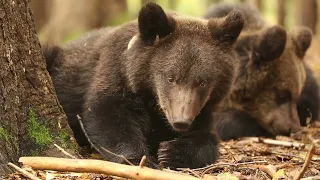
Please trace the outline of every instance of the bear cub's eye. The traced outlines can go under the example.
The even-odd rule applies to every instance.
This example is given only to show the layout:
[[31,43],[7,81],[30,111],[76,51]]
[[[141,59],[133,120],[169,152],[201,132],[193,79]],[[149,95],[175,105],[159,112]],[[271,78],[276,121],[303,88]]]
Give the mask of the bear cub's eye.
[[289,101],[290,101],[291,97],[291,92],[286,90],[284,91],[277,92],[276,99],[277,104],[283,104]]
[[168,79],[169,84],[170,83],[174,83],[174,81],[175,81],[173,76],[169,76]]
[[206,85],[206,81],[204,80],[200,80],[199,83],[200,88],[201,87],[205,87]]

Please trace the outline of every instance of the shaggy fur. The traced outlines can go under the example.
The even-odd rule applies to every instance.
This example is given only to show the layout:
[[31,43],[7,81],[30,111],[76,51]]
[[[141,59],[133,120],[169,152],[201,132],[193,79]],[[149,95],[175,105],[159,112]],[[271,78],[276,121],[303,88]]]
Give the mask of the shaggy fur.
[[[50,53],[45,57],[56,57],[55,60],[46,60],[52,65],[47,67],[51,75],[60,101],[69,117],[70,124],[77,124],[76,114],[80,115],[85,129],[91,142],[98,148],[103,147],[117,154],[123,155],[132,162],[138,164],[142,156],[155,156],[161,166],[174,168],[179,167],[197,168],[215,162],[218,154],[218,141],[216,135],[210,129],[212,111],[229,92],[236,76],[237,61],[232,47],[243,27],[243,15],[236,11],[230,12],[226,17],[206,20],[182,17],[174,13],[166,14],[161,7],[153,3],[148,3],[141,8],[138,19],[113,29],[104,29],[91,33],[85,37],[70,43],[60,49],[58,54],[50,55]],[[116,162],[123,162],[121,158],[110,155],[107,159]],[[80,132],[79,128],[74,125],[72,129],[76,132]],[[85,144],[81,138],[77,142]]]
[[272,26],[263,20],[259,12],[250,6],[244,5],[235,5],[221,4],[207,10],[206,17],[224,17],[225,14],[235,9],[243,12],[245,19],[245,23],[244,30],[236,42],[235,47],[240,64],[240,66],[234,89],[230,95],[214,113],[217,131],[222,140],[235,139],[246,136],[264,136],[287,135],[300,129],[299,119],[296,106],[306,79],[305,66],[303,60],[304,54],[310,45],[312,36],[309,29],[301,27],[297,27],[288,32],[279,26]]
[[306,126],[307,124],[307,118],[310,118],[311,122],[318,121],[320,120],[319,116],[320,106],[320,97],[319,93],[320,91],[319,86],[317,83],[317,81],[314,76],[313,73],[312,69],[306,64],[305,65],[306,75],[307,75],[305,84],[297,105],[297,108],[300,121],[301,125]]

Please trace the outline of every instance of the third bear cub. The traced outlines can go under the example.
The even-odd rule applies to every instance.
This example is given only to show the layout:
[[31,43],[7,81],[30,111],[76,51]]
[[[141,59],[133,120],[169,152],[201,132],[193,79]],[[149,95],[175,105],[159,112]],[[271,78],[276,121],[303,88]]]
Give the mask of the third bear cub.
[[216,129],[219,135],[222,140],[234,139],[246,136],[265,136],[288,135],[292,132],[298,131],[301,128],[297,111],[297,103],[300,97],[306,78],[306,74],[303,61],[304,55],[311,43],[312,35],[309,29],[301,27],[297,27],[288,32],[279,26],[272,26],[265,22],[260,13],[255,9],[245,5],[236,5],[220,4],[211,9],[206,13],[205,17],[222,17],[231,11],[235,9],[242,12],[245,16],[245,21],[244,30],[241,34],[235,45],[235,49],[240,62],[240,66],[235,85],[230,96],[224,100],[219,109],[214,114],[216,121]]

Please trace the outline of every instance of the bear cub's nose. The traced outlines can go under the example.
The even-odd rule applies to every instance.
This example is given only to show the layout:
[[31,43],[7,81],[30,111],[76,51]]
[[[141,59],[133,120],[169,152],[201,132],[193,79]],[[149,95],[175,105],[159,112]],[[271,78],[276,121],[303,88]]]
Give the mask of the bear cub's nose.
[[180,131],[184,131],[188,129],[190,127],[192,120],[182,119],[176,119],[173,124],[173,126],[176,130]]

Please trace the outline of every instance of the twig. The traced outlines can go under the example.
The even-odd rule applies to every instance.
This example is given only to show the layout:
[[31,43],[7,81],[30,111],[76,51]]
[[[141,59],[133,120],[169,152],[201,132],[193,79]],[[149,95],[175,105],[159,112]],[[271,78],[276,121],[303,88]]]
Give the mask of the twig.
[[[213,169],[215,168],[227,166],[238,166],[252,164],[266,163],[268,162],[264,160],[262,161],[253,161],[249,162],[235,163],[220,163],[212,164],[210,165],[205,167],[192,169],[194,171],[198,171],[205,170],[209,168],[213,168]],[[189,168],[187,168],[177,168],[177,170],[185,170]]]
[[77,158],[66,151],[62,148],[56,144],[53,145],[64,154],[69,157],[74,159],[78,159]]
[[87,139],[87,140],[90,144],[93,149],[97,151],[100,155],[105,155],[99,150],[101,149],[99,149],[93,144],[84,128],[81,118],[79,114],[76,115],[76,116],[79,122],[81,128],[84,134]]
[[305,144],[296,142],[282,141],[271,139],[264,138],[252,137],[248,137],[243,139],[248,140],[249,140],[253,142],[262,143],[273,145],[283,146],[288,147],[292,147],[301,148],[305,147]]
[[144,165],[146,160],[146,156],[144,155],[141,160],[139,164],[139,166],[141,169]]
[[[292,157],[302,160],[304,160],[304,158],[300,157],[300,156],[288,154],[279,152],[277,152],[267,151],[272,154],[276,154],[282,156]],[[311,161],[312,164],[320,165],[320,163],[316,162],[314,162],[320,160],[317,158],[312,158]]]
[[315,147],[314,143],[312,143],[310,148],[306,157],[305,163],[304,163],[302,168],[298,174],[294,177],[294,180],[298,180],[302,178],[303,175],[307,169],[311,161],[313,155],[315,151]]
[[[104,156],[104,153],[101,152],[100,149],[93,144],[84,128],[81,118],[79,114],[77,114],[77,118],[81,127],[82,130],[87,139],[91,146],[93,148],[98,152],[99,152],[100,155]],[[103,147],[100,147],[101,149],[110,154],[120,158],[122,159],[130,165],[134,165],[131,162],[122,155],[119,155],[110,151]]]
[[12,163],[8,163],[8,165],[15,169],[15,170],[19,172],[24,176],[32,180],[41,180],[32,174],[23,169],[22,169],[14,164]]
[[273,178],[276,172],[277,172],[277,168],[275,166],[271,165],[251,165],[248,167],[256,168],[264,172]]
[[236,166],[247,165],[252,164],[263,163],[267,163],[267,161],[253,161],[255,162],[250,162],[234,163],[235,164],[231,163],[222,163],[212,164],[212,165],[207,167],[201,174],[201,176],[202,176],[208,172],[214,169],[223,167],[228,166],[234,166],[238,167]]
[[320,178],[320,176],[310,176],[312,177],[302,178],[299,180],[319,180]]
[[108,153],[113,155],[122,159],[130,165],[135,165],[132,163],[126,158],[122,155],[119,155],[112,152],[108,150],[103,147],[100,147],[101,149]]
[[188,172],[194,175],[195,177],[200,178],[201,178],[201,176],[193,170],[189,168],[185,168],[182,172]]
[[141,168],[138,166],[133,166],[105,161],[100,160],[82,159],[68,159],[64,158],[44,157],[22,157],[18,160],[25,165],[28,165],[35,169],[44,170],[48,170],[76,172],[99,173],[104,174],[127,178],[143,180],[199,180],[199,178],[177,172],[175,173],[153,169],[147,167]]

